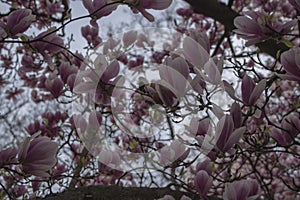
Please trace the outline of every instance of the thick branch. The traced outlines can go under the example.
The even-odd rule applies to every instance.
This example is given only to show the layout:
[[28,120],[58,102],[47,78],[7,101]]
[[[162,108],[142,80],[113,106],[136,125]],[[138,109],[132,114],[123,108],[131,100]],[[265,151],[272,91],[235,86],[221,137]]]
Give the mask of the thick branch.
[[[200,200],[199,196],[195,194],[172,190],[168,188],[150,188],[128,187],[121,187],[112,185],[110,186],[96,186],[84,187],[75,189],[71,189],[59,194],[52,195],[45,198],[47,200],[60,200],[64,199],[73,200],[151,200],[161,198],[166,195],[170,195],[179,200],[184,194],[194,200]],[[219,198],[211,197],[206,200],[220,200]]]
[[[190,4],[196,13],[202,14],[215,20],[219,22],[225,26],[225,30],[229,32],[232,32],[235,28],[233,21],[235,20],[233,19],[239,15],[239,14],[226,5],[217,1],[218,0],[184,0]],[[260,50],[261,52],[266,53],[270,55],[275,58],[276,58],[277,54],[278,51],[283,52],[289,49],[284,43],[277,43],[277,41],[271,39],[264,42],[260,43],[256,45]]]

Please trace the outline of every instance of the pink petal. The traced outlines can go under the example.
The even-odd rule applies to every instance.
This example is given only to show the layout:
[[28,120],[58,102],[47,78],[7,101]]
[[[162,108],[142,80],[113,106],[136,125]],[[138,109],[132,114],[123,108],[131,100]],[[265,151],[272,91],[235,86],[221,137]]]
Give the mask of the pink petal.
[[[173,0],[151,0],[151,8],[157,10],[162,10],[167,8],[171,5],[172,1]],[[140,1],[144,1],[146,0],[142,0]]]
[[226,200],[240,200],[235,196],[237,196],[236,193],[234,186],[232,183],[226,183],[225,186],[225,190],[223,194],[223,199]]
[[242,101],[235,96],[235,91],[232,85],[230,84],[225,80],[223,80],[223,85],[225,90],[231,98],[237,101],[241,102]]
[[265,80],[267,79],[264,79],[262,80],[257,84],[252,92],[250,97],[249,99],[249,103],[250,105],[254,105],[261,95],[264,90],[265,90],[267,81]]
[[238,103],[234,102],[231,107],[230,113],[233,119],[235,128],[237,128],[241,126],[242,124],[242,113],[240,105]]
[[123,42],[125,47],[128,47],[132,45],[137,39],[137,31],[130,31],[125,33],[124,32],[123,38]]
[[200,68],[204,67],[205,63],[209,60],[209,55],[205,49],[198,43],[194,40],[189,37],[185,37],[183,41],[183,50],[185,58],[192,64],[195,66],[193,67]]
[[245,74],[242,80],[241,91],[242,89],[242,98],[245,103],[248,104],[250,103],[250,96],[252,93],[255,87],[255,83],[251,77],[250,77],[246,74]]
[[210,177],[206,171],[202,170],[198,172],[197,173],[194,179],[194,181],[195,187],[198,193],[203,197],[205,197],[207,194],[212,185],[212,177]]
[[218,85],[221,81],[221,75],[219,70],[217,66],[213,60],[211,59],[210,58],[206,64],[205,62],[204,69],[204,70],[208,76],[208,81],[213,84],[216,85]]
[[119,74],[120,69],[119,62],[116,60],[115,60],[110,63],[110,64],[105,70],[102,76],[101,75],[101,80],[105,82],[107,82],[111,79],[115,77]]
[[246,130],[246,128],[245,127],[241,127],[237,129],[232,133],[231,134],[226,143],[223,149],[225,150],[223,151],[228,151],[229,149],[233,147],[234,144],[238,143],[239,140],[242,136]]

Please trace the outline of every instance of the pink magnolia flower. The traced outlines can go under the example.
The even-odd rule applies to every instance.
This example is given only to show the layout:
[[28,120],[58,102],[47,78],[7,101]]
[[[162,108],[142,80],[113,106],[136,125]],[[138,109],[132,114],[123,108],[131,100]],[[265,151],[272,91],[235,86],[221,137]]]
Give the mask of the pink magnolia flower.
[[208,37],[206,32],[202,32],[196,29],[192,29],[194,28],[190,29],[188,33],[189,37],[190,37],[197,42],[209,53],[210,51],[210,41]]
[[281,54],[281,63],[283,67],[287,72],[287,76],[283,76],[279,75],[283,78],[295,80],[300,80],[300,56],[299,58],[300,52],[300,48],[298,47],[296,47],[284,52],[284,53]]
[[68,62],[62,61],[60,65],[59,66],[59,73],[63,82],[66,83],[67,83],[68,79],[72,74],[76,74],[78,70],[78,68],[72,65]]
[[235,32],[241,36],[243,38],[247,40],[247,41],[246,45],[249,46],[256,43],[261,42],[267,38],[268,37],[264,36],[263,31],[261,27],[258,22],[259,16],[259,14],[254,12],[248,12],[246,16],[239,16],[234,19],[234,24],[237,28],[237,29],[233,31]]
[[208,133],[208,132],[210,120],[209,118],[202,119],[196,118],[195,117],[191,119],[190,124],[187,128],[188,131],[194,136],[199,136],[197,135],[204,136]]
[[[207,74],[205,75],[201,73],[200,73],[204,80],[212,84],[217,85],[221,83],[221,73],[218,67],[213,59],[210,59],[205,63],[204,68],[204,72]],[[219,62],[218,65],[223,63],[221,62]]]
[[[110,15],[116,9],[119,4],[115,3],[116,4],[111,4],[109,3],[113,3],[115,1],[111,0],[83,0],[83,4],[84,6],[89,12],[92,16],[93,18],[98,19],[102,18],[102,17]],[[110,4],[108,5],[106,4]]]
[[159,150],[160,154],[160,161],[161,165],[166,166],[176,167],[177,165],[187,157],[189,153],[189,149],[186,149],[186,147],[184,144],[177,140],[174,140],[171,144],[170,146],[166,146]]
[[122,40],[125,47],[129,47],[130,46],[135,42],[136,42],[136,41],[138,37],[137,31],[129,31],[125,33],[124,34]]
[[7,25],[10,32],[13,36],[19,33],[22,33],[26,31],[35,20],[35,16],[33,14],[32,16],[32,11],[29,9],[18,9],[9,14],[7,18]]
[[291,5],[295,7],[294,8],[298,11],[300,11],[300,0],[288,0]]
[[58,13],[62,13],[64,10],[62,3],[63,2],[56,1],[58,2],[52,2],[48,0],[44,3],[46,3],[45,8],[46,6],[46,9],[50,15],[54,15]]
[[278,33],[283,33],[281,34],[289,33],[292,28],[297,24],[296,20],[289,21],[284,24],[279,24],[279,22],[269,17],[269,15],[265,13],[251,12],[250,11],[245,13],[245,16],[239,16],[234,19],[234,25],[235,25],[237,29],[233,30],[244,39],[247,40],[246,45],[248,46],[265,41],[266,40],[271,37],[278,37]]
[[230,114],[232,116],[234,124],[234,127],[237,128],[241,127],[242,123],[242,113],[241,108],[239,104],[235,102],[236,103],[233,103],[231,107]]
[[227,151],[231,149],[232,148],[234,144],[238,143],[239,140],[244,133],[246,129],[245,127],[241,127],[236,129],[234,129],[234,123],[232,117],[229,115],[224,115],[220,120],[217,125],[216,130],[216,146],[219,150],[223,151]]
[[26,174],[27,174],[44,177],[48,177],[49,175],[49,170],[51,170],[55,165],[57,161],[56,156],[56,154],[58,150],[58,144],[54,142],[51,141],[50,138],[46,137],[41,137],[35,138],[35,136],[33,136],[25,139],[25,140],[20,147],[18,153],[18,159],[22,167],[22,171]]
[[244,180],[236,181],[232,183],[227,183],[225,186],[225,191],[223,194],[223,199],[226,200],[254,200],[258,198],[259,197],[260,189],[259,185],[257,181],[252,179],[248,179],[250,180]]
[[111,151],[106,151],[104,150],[100,152],[99,156],[98,167],[100,172],[103,173],[108,174],[112,174],[115,176],[119,176],[123,174],[123,173],[120,166],[122,161],[120,156],[119,153]]
[[184,96],[187,90],[189,73],[189,67],[185,60],[181,57],[178,57],[174,59],[170,58],[167,58],[165,64],[167,66],[161,66],[159,69],[159,74],[161,78],[161,82],[169,89],[178,97],[180,97]]
[[293,114],[291,114],[287,116],[282,120],[281,125],[282,130],[286,132],[293,137],[296,137],[300,132],[300,119],[299,115]]
[[154,16],[152,15],[148,12],[145,10],[147,9],[162,10],[167,8],[171,5],[172,1],[172,0],[133,0],[125,0],[126,4],[127,2],[131,7],[134,13],[138,13],[139,12],[147,19],[151,22],[155,21],[154,20]]
[[259,98],[266,87],[266,80],[264,79],[262,80],[256,85],[253,79],[246,74],[245,74],[242,80],[241,91],[242,89],[242,99],[245,104],[250,105],[254,105]]
[[293,139],[287,132],[283,131],[280,130],[280,129],[272,127],[271,130],[271,136],[279,145],[284,146],[289,145],[293,140]]
[[38,50],[38,52],[45,56],[46,55],[50,54],[54,54],[62,50],[62,47],[64,47],[64,44],[62,38],[56,35],[54,32],[52,33],[55,29],[54,27],[48,30],[41,33],[35,38],[34,39],[35,42],[32,43],[32,46]]
[[0,168],[4,165],[9,165],[7,164],[15,163],[16,161],[17,149],[13,147],[9,147],[11,148],[8,148],[4,150],[0,151]]
[[100,126],[102,122],[102,116],[100,112],[95,111],[91,111],[88,119],[87,131],[91,131],[90,132],[94,131],[98,131]]
[[197,173],[198,172],[202,170],[204,170],[209,174],[213,173],[212,172],[213,167],[213,163],[212,163],[210,158],[206,158],[205,160],[197,164],[196,169]]
[[63,92],[64,83],[63,82],[61,79],[61,78],[58,77],[53,74],[54,75],[50,75],[45,82],[45,86],[48,91],[50,91],[54,98],[56,98],[60,96]]
[[285,117],[284,117],[281,123],[281,130],[274,128],[271,129],[271,135],[280,145],[284,146],[289,145],[300,132],[300,120],[299,115],[291,114]]
[[208,62],[210,57],[208,53],[205,48],[204,48],[196,41],[189,37],[185,37],[183,43],[183,53],[186,60],[190,62],[194,67],[199,69],[203,67]]
[[95,47],[98,46],[102,41],[100,37],[99,36],[99,27],[97,26],[90,26],[88,25],[81,28],[81,33],[83,37],[87,40],[88,44],[92,44],[94,48]]
[[164,105],[170,108],[175,108],[179,101],[179,99],[176,95],[171,89],[171,87],[165,84],[161,81],[158,82],[154,83],[154,88],[150,87],[148,87],[148,90],[151,97],[154,101],[155,102],[159,104]]
[[200,194],[201,197],[203,197],[207,196],[207,194],[212,185],[213,181],[213,178],[209,176],[209,174],[204,170],[199,170],[194,178],[194,182],[196,191]]

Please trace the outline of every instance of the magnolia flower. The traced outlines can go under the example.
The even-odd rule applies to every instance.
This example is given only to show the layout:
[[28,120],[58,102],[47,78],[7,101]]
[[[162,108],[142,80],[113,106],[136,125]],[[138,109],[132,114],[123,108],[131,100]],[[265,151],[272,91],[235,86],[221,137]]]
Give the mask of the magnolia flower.
[[19,33],[22,33],[26,31],[35,20],[35,16],[33,14],[32,16],[32,11],[29,9],[18,9],[9,14],[7,18],[7,25],[10,32],[13,36]]
[[190,124],[187,128],[188,131],[194,136],[199,136],[197,135],[204,136],[208,133],[208,132],[210,120],[209,118],[201,119],[193,117],[190,122]]
[[17,149],[13,147],[9,147],[11,148],[8,148],[4,150],[0,151],[0,168],[4,165],[10,164],[16,162]]
[[210,57],[208,53],[205,48],[204,48],[196,41],[189,37],[185,37],[183,41],[183,52],[184,56],[186,59],[188,61],[196,68],[200,69],[208,62]]
[[75,74],[76,76],[78,69],[78,68],[72,65],[68,62],[62,61],[60,65],[59,66],[59,73],[61,78],[64,83],[67,83],[68,79],[71,76],[69,75]]
[[299,115],[291,114],[287,116],[282,120],[281,125],[282,131],[286,132],[292,137],[296,137],[300,132],[300,120]]
[[294,6],[294,8],[298,11],[300,11],[300,0],[288,0],[290,4]]
[[48,55],[48,53],[53,54],[54,54],[62,50],[62,47],[64,47],[64,44],[62,38],[58,36],[53,32],[56,29],[54,28],[50,28],[50,29],[41,33],[35,38],[34,39],[35,42],[32,43],[32,46],[38,50],[38,52],[45,56],[46,55]]
[[284,52],[284,53],[281,54],[281,63],[283,67],[287,72],[287,75],[283,76],[279,75],[283,78],[295,80],[300,80],[300,56],[299,58],[300,52],[300,48],[298,47],[296,47]]
[[261,42],[267,38],[267,37],[263,35],[263,31],[261,27],[258,22],[259,16],[260,15],[254,12],[248,12],[246,16],[239,16],[234,19],[234,26],[238,28],[233,31],[235,32],[241,36],[243,38],[247,40],[246,45],[249,46],[256,43]]
[[52,2],[48,0],[46,2],[46,8],[49,13],[49,14],[54,15],[58,13],[62,13],[64,10],[62,3],[63,2],[56,1],[58,2]]
[[289,145],[300,132],[300,120],[299,115],[291,114],[285,117],[284,117],[281,123],[281,129],[276,128],[272,128],[271,131],[271,135],[280,145],[284,146]]
[[169,57],[169,58],[166,59],[165,65],[161,66],[159,69],[159,74],[161,78],[161,84],[165,85],[165,86],[173,92],[177,97],[181,97],[184,96],[187,90],[189,73],[189,67],[185,60],[181,57],[176,57],[178,58],[173,59]]
[[56,154],[58,150],[58,144],[54,142],[51,141],[50,138],[46,137],[41,137],[35,138],[35,136],[33,136],[25,139],[25,140],[20,147],[18,153],[18,160],[21,164],[22,170],[25,174],[27,174],[44,177],[48,177],[49,175],[49,171],[53,167],[54,167],[57,161],[56,156]]
[[209,174],[213,173],[212,172],[213,167],[213,163],[212,163],[210,158],[206,158],[205,160],[197,164],[196,169],[197,173],[198,172],[202,170],[204,170]]
[[265,13],[251,12],[250,11],[245,13],[245,16],[239,16],[234,19],[234,24],[237,29],[233,30],[244,39],[247,40],[246,45],[247,46],[262,42],[271,37],[277,37],[278,33],[283,33],[281,34],[289,33],[292,28],[297,24],[296,20],[289,21],[284,24],[280,24],[276,21],[273,20],[275,19],[270,18],[268,14]]
[[133,0],[125,0],[126,3],[131,6],[131,10],[132,9],[134,13],[136,13],[140,12],[143,16],[151,22],[155,21],[154,20],[154,16],[152,15],[148,12],[145,10],[147,9],[162,10],[167,8],[171,5],[172,1],[172,0]]
[[231,107],[230,114],[232,117],[234,123],[234,127],[237,128],[241,127],[242,123],[242,113],[241,108],[239,104],[235,102],[236,103],[233,103]]
[[194,178],[194,180],[195,188],[200,195],[201,197],[205,197],[207,194],[212,185],[213,181],[213,178],[209,176],[209,174],[204,170],[199,170]]
[[196,29],[192,29],[194,28],[190,29],[188,33],[189,37],[190,37],[197,42],[209,53],[210,51],[210,41],[208,37],[206,32],[202,32]]
[[[92,17],[96,19],[100,19],[102,17],[110,15],[116,9],[119,4],[115,3],[116,4],[112,4],[109,3],[113,3],[115,1],[111,0],[84,0],[82,1],[84,6],[89,12],[92,16]],[[106,4],[110,4],[109,5]],[[96,25],[95,23],[94,25]]]
[[138,37],[137,31],[129,31],[125,33],[124,34],[122,40],[125,47],[129,47],[130,46],[135,42],[136,42],[136,41]]
[[184,144],[177,140],[176,140],[172,142],[170,146],[166,146],[161,149],[160,150],[160,163],[164,166],[169,166],[173,167],[177,166],[177,164],[184,160],[188,155],[189,153],[189,149],[186,150],[186,146]]
[[223,194],[223,199],[226,200],[254,200],[258,198],[259,197],[260,189],[258,182],[255,180],[252,179],[248,180],[244,180],[236,181],[232,183],[227,183],[225,186],[225,191]]
[[242,99],[245,104],[250,105],[254,105],[259,98],[266,87],[266,80],[264,79],[262,80],[256,85],[253,79],[246,74],[245,74],[243,78],[241,87],[242,93]]
[[63,82],[60,78],[54,75],[50,75],[45,82],[45,86],[48,91],[50,91],[54,98],[56,98],[60,96],[63,92],[64,83]]
[[224,115],[220,120],[217,125],[216,130],[216,145],[218,149],[222,151],[226,151],[230,150],[233,146],[234,144],[238,143],[239,140],[245,131],[246,130],[245,127],[241,127],[237,129],[234,130],[234,123],[232,117],[228,115]]
[[101,173],[112,174],[115,176],[120,176],[122,173],[120,165],[121,165],[121,158],[119,154],[119,153],[111,151],[106,151],[104,150],[100,152],[98,159],[98,166],[99,170]]
[[284,146],[289,145],[293,140],[293,139],[290,134],[284,131],[281,131],[280,129],[272,127],[270,130],[271,132],[271,136],[279,145]]
[[174,108],[175,108],[179,101],[178,97],[176,95],[171,89],[171,88],[168,84],[164,84],[163,80],[158,82],[154,83],[154,89],[150,87],[148,87],[150,95],[156,103],[167,106],[168,107],[173,109]]
[[99,28],[98,26],[94,27],[96,26],[90,26],[88,25],[81,28],[81,33],[83,37],[87,40],[88,44],[92,44],[94,48],[95,47],[98,46],[102,41],[100,37],[99,36]]

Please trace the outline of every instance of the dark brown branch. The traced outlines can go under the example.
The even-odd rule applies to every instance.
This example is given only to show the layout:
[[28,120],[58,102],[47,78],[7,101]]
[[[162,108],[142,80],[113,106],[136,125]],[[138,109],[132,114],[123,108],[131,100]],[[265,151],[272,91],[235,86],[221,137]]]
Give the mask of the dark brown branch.
[[[216,0],[185,0],[186,2],[190,4],[196,13],[202,14],[215,20],[219,22],[225,26],[225,30],[229,32],[231,32],[235,29],[234,22],[234,18],[240,15],[238,13],[231,9],[226,5],[221,3]],[[283,42],[279,43],[276,41],[272,39],[263,42],[256,45],[260,50],[261,52],[266,53],[275,58],[277,58],[277,53],[278,51],[283,52],[289,49]]]
[[[113,185],[110,186],[96,186],[84,187],[75,189],[71,189],[59,194],[49,196],[43,199],[50,200],[60,200],[64,199],[73,200],[151,200],[161,198],[166,195],[170,195],[179,200],[184,194],[194,200],[198,200],[202,199],[196,194],[172,190],[168,188],[154,188],[132,187],[121,187]],[[206,200],[221,200],[218,198],[210,197]]]

